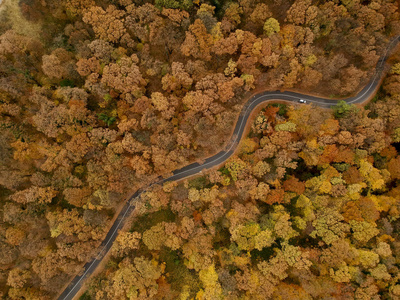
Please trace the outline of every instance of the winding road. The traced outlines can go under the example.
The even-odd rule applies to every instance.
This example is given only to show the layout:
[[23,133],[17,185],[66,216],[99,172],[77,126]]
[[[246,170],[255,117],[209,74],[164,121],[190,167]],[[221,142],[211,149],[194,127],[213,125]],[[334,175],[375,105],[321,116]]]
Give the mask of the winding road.
[[[100,246],[97,257],[84,265],[84,271],[82,275],[77,275],[59,297],[58,300],[66,300],[73,299],[80,289],[83,283],[96,269],[110,249],[118,234],[118,232],[124,225],[127,218],[135,208],[135,201],[140,194],[154,185],[163,183],[169,181],[181,180],[199,173],[205,169],[209,169],[226,161],[234,153],[235,149],[243,134],[249,117],[254,109],[258,106],[272,100],[282,100],[296,102],[303,98],[308,103],[312,103],[321,107],[329,108],[337,103],[337,100],[328,99],[291,92],[286,92],[274,91],[272,92],[262,92],[252,97],[248,101],[243,107],[238,119],[233,133],[226,149],[213,156],[206,159],[203,164],[194,163],[174,171],[172,176],[155,182],[144,188],[137,191],[128,199]],[[386,61],[392,51],[400,41],[400,35],[389,42],[388,46],[385,53],[378,61],[375,73],[373,77],[365,87],[355,96],[343,100],[349,104],[362,103],[366,101],[376,92],[381,80],[385,66]]]

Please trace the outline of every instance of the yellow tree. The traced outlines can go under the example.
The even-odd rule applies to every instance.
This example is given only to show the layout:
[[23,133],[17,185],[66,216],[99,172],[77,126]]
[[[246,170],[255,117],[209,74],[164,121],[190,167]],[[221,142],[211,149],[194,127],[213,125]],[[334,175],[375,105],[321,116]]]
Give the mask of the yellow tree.
[[203,269],[199,272],[199,277],[205,289],[204,288],[204,292],[205,293],[201,292],[197,294],[199,295],[206,300],[218,299],[218,298],[222,297],[222,289],[220,284],[218,281],[218,274],[216,273],[214,263],[207,268]]
[[211,59],[211,49],[213,42],[213,37],[208,33],[206,28],[204,24],[200,19],[196,19],[194,23],[188,27],[190,29],[186,32],[186,36],[185,40],[181,46],[181,52],[186,56],[193,56],[193,57],[208,61]]

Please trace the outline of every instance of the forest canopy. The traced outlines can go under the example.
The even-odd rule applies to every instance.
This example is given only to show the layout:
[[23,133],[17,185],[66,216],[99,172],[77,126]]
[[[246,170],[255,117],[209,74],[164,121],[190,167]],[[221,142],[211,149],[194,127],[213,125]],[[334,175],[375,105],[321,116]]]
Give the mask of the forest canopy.
[[336,114],[345,106],[339,102],[331,111],[313,106],[285,106],[286,113],[279,113],[281,107],[270,103],[255,116],[249,134],[240,142],[238,152],[220,168],[211,170],[204,175],[178,182],[168,182],[150,189],[141,195],[130,226],[120,234],[111,251],[111,257],[104,271],[93,279],[83,297],[94,299],[128,298],[132,295],[140,299],[316,299],[328,297],[334,299],[400,299],[400,293],[398,260],[400,256],[399,230],[400,226],[400,145],[397,133],[400,126],[399,90],[394,96],[388,94],[388,89],[397,72],[396,63],[385,81],[383,90],[374,101],[364,108],[348,105],[345,114]]
[[[389,0],[316,1],[308,0],[285,1],[127,0],[2,0],[0,12],[0,299],[53,299],[95,253],[127,195],[178,168],[203,159],[221,149],[229,139],[238,114],[253,90],[291,89],[331,97],[343,97],[355,94],[366,84],[392,36],[400,33],[398,2]],[[399,107],[400,82],[399,59],[395,57],[383,88],[367,109],[339,104],[331,111],[305,106],[300,108],[269,106],[254,118],[250,135],[241,144],[242,150],[221,169],[186,183],[171,183],[143,193],[132,221],[132,230],[126,230],[118,236],[106,274],[101,275],[85,295],[94,299],[112,298],[157,297],[232,297],[244,295],[274,296],[275,291],[314,297],[343,286],[343,295],[354,293],[369,300],[380,293],[393,297],[400,294],[397,279],[397,189],[400,176],[397,147],[400,140]],[[276,265],[284,266],[276,274]],[[149,222],[140,222],[145,215]]]

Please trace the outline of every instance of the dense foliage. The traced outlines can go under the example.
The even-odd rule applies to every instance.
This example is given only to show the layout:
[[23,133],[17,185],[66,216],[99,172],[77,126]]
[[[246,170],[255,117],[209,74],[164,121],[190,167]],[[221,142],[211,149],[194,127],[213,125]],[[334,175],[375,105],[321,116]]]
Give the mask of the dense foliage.
[[[284,89],[295,88],[327,95],[349,95],[360,89],[370,76],[391,35],[400,29],[398,3],[390,0],[272,1],[243,0],[239,1],[169,0],[144,1],[120,0],[3,0],[0,11],[0,295],[7,299],[49,299],[54,297],[91,256],[103,237],[126,194],[175,169],[215,152],[228,140],[232,127],[249,91],[257,87],[265,89]],[[260,207],[250,217],[237,217],[240,225],[248,226],[245,219],[259,225],[239,230],[233,243],[245,243],[242,237],[257,232],[265,240],[232,250],[232,259],[239,257],[237,264],[258,276],[257,270],[241,256],[247,250],[250,261],[273,256],[264,252],[280,240],[280,251],[303,251],[304,243],[299,236],[303,226],[320,218],[317,211],[313,220],[285,233],[293,236],[285,239],[259,220],[263,214],[265,223],[271,213],[289,215],[283,201],[300,190],[285,190],[285,186],[300,186],[310,180],[326,182],[321,164],[331,164],[339,172],[357,172],[360,162],[349,158],[344,163],[335,161],[343,146],[350,147],[346,153],[350,158],[355,148],[367,151],[360,154],[364,168],[376,170],[353,183],[373,190],[392,189],[387,177],[396,176],[396,156],[389,144],[400,139],[400,132],[396,123],[399,68],[396,64],[386,85],[389,101],[372,103],[369,113],[343,106],[336,110],[336,118],[325,124],[326,131],[318,129],[329,112],[319,112],[306,108],[298,112],[281,107],[277,116],[270,107],[266,116],[257,117],[252,137],[245,140],[246,150],[212,178],[196,181],[193,187],[174,187],[161,198],[158,193],[149,192],[149,209],[163,208],[158,216],[168,223],[170,236],[187,221],[187,232],[170,242],[174,250],[166,252],[163,238],[152,246],[152,235],[165,231],[165,223],[154,222],[155,229],[146,228],[118,237],[124,246],[116,257],[126,263],[127,269],[122,271],[115,265],[121,279],[127,271],[131,281],[142,288],[137,293],[158,293],[169,286],[167,273],[182,270],[186,285],[171,288],[172,297],[178,293],[192,295],[203,289],[206,296],[214,288],[216,294],[226,292],[214,279],[224,262],[216,263],[217,248],[228,249],[230,229],[227,220],[216,241],[205,226],[224,216],[233,204],[246,207],[248,201],[283,205]],[[204,213],[182,222],[183,203],[196,204],[196,209],[203,210],[203,193],[206,186],[219,200],[212,204],[208,223],[203,223]],[[188,266],[183,264],[183,242],[190,242],[189,247],[195,257]],[[329,195],[339,190],[343,194],[345,183],[321,183]],[[118,290],[116,297],[136,297],[133,289],[128,291]],[[347,143],[339,144],[332,137],[340,131]],[[299,173],[296,165],[311,167],[309,172]],[[227,275],[248,274],[233,268]],[[218,208],[223,198],[226,193],[227,205]],[[271,176],[277,185],[267,180],[264,176]],[[349,223],[340,238],[348,234]],[[257,160],[253,151],[263,153]],[[196,257],[206,260],[203,267]],[[320,163],[321,150],[326,160]],[[132,256],[137,247],[140,254]]]
[[[253,119],[250,134],[241,143],[236,156],[228,160],[223,167],[182,183],[170,182],[144,193],[140,198],[130,230],[121,233],[112,249],[112,257],[103,273],[93,279],[85,297],[92,299],[347,299],[400,299],[399,275],[400,243],[400,150],[398,133],[400,129],[400,89],[395,94],[386,96],[372,103],[366,109],[348,105],[345,114],[335,114],[344,106],[340,102],[331,112],[312,106],[287,107],[287,113],[281,116],[277,106],[269,105]],[[397,63],[386,81],[384,93],[388,93],[393,82],[400,83]]]

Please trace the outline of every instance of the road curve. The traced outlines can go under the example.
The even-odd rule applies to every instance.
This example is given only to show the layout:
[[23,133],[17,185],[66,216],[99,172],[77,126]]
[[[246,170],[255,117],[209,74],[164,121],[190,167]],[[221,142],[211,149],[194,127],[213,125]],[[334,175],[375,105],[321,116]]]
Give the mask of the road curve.
[[[146,187],[135,192],[127,201],[101,244],[99,248],[98,255],[91,261],[85,264],[83,274],[76,276],[58,298],[60,300],[68,300],[73,299],[80,289],[83,283],[95,270],[111,247],[117,236],[119,231],[124,225],[127,218],[135,208],[134,202],[141,193],[156,184],[161,184],[168,181],[180,180],[199,173],[204,170],[220,164],[227,160],[234,152],[244,132],[248,118],[253,110],[259,105],[272,100],[283,100],[296,102],[300,99],[304,99],[308,103],[312,103],[321,107],[329,108],[337,103],[337,100],[328,99],[306,95],[294,92],[286,92],[275,91],[271,92],[262,92],[254,96],[244,105],[236,123],[234,131],[226,149],[211,157],[207,158],[203,164],[194,163],[177,170],[173,171],[173,175],[165,179],[159,178],[160,180]],[[378,61],[375,73],[373,77],[367,85],[355,96],[343,100],[349,104],[362,103],[369,99],[377,89],[384,71],[385,63],[390,53],[397,45],[400,41],[400,36],[391,40],[384,55]]]

